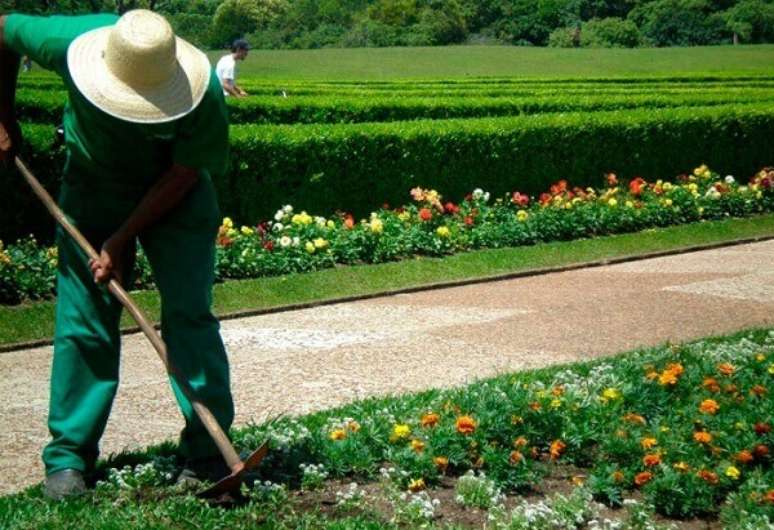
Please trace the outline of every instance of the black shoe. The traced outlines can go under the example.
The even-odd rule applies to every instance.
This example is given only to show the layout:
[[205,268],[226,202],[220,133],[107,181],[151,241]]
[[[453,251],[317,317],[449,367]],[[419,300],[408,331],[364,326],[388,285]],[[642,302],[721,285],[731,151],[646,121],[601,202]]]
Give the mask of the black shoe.
[[232,473],[221,456],[212,456],[203,458],[187,460],[183,469],[177,479],[176,484],[186,486],[197,486],[204,481],[212,482],[216,482]]
[[47,476],[45,480],[44,495],[49,499],[58,501],[72,496],[83,495],[86,491],[86,486],[84,481],[82,472],[74,469],[66,469]]

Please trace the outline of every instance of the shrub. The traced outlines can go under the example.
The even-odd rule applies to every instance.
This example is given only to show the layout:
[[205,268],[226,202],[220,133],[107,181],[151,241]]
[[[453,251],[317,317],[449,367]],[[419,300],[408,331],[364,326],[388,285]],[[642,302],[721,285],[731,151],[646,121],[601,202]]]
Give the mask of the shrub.
[[630,20],[625,20],[613,17],[602,19],[593,19],[583,24],[581,34],[581,44],[583,47],[600,48],[608,48],[612,47],[631,48],[641,45],[642,38],[639,30],[634,22]]

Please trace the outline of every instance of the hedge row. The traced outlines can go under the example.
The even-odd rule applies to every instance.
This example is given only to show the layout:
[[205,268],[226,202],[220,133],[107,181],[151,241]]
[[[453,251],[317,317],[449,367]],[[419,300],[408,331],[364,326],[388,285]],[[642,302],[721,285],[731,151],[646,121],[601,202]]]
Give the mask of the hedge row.
[[[515,115],[557,112],[602,111],[644,107],[659,108],[690,106],[702,106],[770,101],[774,100],[774,90],[709,91],[663,94],[659,93],[621,94],[600,93],[547,95],[543,97],[532,96],[493,98],[479,97],[408,97],[398,98],[390,96],[348,97],[297,96],[293,97],[259,96],[229,100],[231,122],[237,124],[343,123],[395,121],[421,119],[442,119]],[[17,105],[20,116],[26,121],[49,123],[59,123],[67,96],[65,92],[35,91],[24,90],[17,95]]]
[[[770,161],[774,146],[774,103],[667,109],[638,109],[625,111],[527,115],[518,117],[355,124],[273,125],[240,125],[232,127],[232,170],[216,181],[223,213],[238,219],[254,220],[271,217],[278,204],[292,203],[298,208],[330,213],[347,208],[360,217],[386,202],[399,205],[406,190],[418,185],[447,190],[449,199],[458,199],[474,187],[484,187],[497,196],[514,189],[536,194],[561,177],[582,186],[599,184],[603,174],[612,170],[627,178],[638,175],[648,178],[679,172],[704,162],[722,171],[740,175],[751,174]],[[0,239],[8,240],[32,232],[47,238],[52,227],[16,175],[1,175],[0,189],[9,190],[0,197]],[[50,126],[25,126],[27,155],[38,174],[49,184],[55,183],[62,161],[61,150],[52,149],[53,132]]]

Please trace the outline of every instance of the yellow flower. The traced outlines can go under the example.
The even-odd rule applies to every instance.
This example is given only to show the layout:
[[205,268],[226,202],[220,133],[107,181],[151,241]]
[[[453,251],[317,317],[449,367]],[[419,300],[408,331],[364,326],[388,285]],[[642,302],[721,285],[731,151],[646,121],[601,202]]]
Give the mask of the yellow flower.
[[299,214],[295,214],[291,220],[293,224],[302,225],[307,225],[313,223],[313,218],[304,211]]
[[608,205],[611,207],[613,207],[617,206],[617,200],[614,198],[610,198],[608,201]]
[[556,409],[560,408],[562,403],[562,401],[561,400],[557,398],[558,399],[553,399],[550,404],[551,408]]
[[516,215],[519,222],[524,222],[528,219],[529,215],[527,211],[523,210],[519,210]]
[[420,453],[424,450],[426,445],[425,444],[422,440],[416,439],[412,439],[412,440],[410,444],[411,447],[415,452]]
[[372,218],[369,224],[370,231],[376,234],[380,234],[383,233],[384,227],[382,219],[376,218]]
[[772,363],[768,368],[768,373],[772,375],[774,375],[774,363]]
[[411,215],[407,212],[405,211],[399,214],[398,217],[400,221],[404,222],[410,219]]
[[440,238],[446,238],[450,237],[451,233],[449,228],[446,226],[441,226],[437,228],[436,233]]
[[347,434],[345,430],[343,429],[336,429],[331,432],[329,436],[331,440],[336,441],[342,440],[346,438]]
[[662,187],[663,190],[666,191],[670,191],[673,187],[673,185],[669,182],[665,182]]
[[335,227],[335,222],[332,220],[328,220],[326,224],[327,228],[332,229],[336,228]]
[[622,397],[621,393],[618,389],[610,387],[612,388],[607,388],[602,392],[602,396],[603,400],[608,401],[614,401]]
[[700,207],[699,206],[698,211],[699,216],[703,215],[704,211],[704,207]]
[[313,243],[315,248],[318,249],[323,249],[327,247],[329,243],[328,242],[328,241],[323,238],[318,238],[313,241]]
[[222,226],[227,229],[232,229],[233,227],[233,222],[231,218],[227,217],[226,217],[223,219]]
[[673,203],[672,199],[667,199],[669,198],[665,199],[664,199],[663,203],[665,207],[670,207],[674,204]]
[[740,473],[739,469],[734,466],[730,466],[725,470],[725,475],[735,480],[738,479],[741,473]]
[[674,464],[673,463],[673,468],[681,472],[687,472],[690,468],[690,467],[686,462],[682,461],[681,461]]
[[255,231],[251,228],[247,226],[242,226],[240,231],[243,235],[248,236],[252,235],[254,232]]
[[[765,361],[766,357],[763,353],[758,353],[755,357],[756,361],[761,362]],[[2,242],[0,242],[0,251],[2,248]]]
[[314,254],[315,250],[315,245],[310,241],[309,241],[305,244],[305,248],[308,253],[313,254]]
[[426,487],[424,480],[421,478],[415,479],[410,481],[408,488],[412,493],[415,493],[424,490]]
[[396,424],[393,429],[392,436],[393,441],[404,439],[408,438],[411,432],[410,426],[406,424]]
[[658,445],[658,443],[656,439],[651,437],[646,437],[641,440],[641,445],[643,449],[644,450],[648,450],[657,445]]
[[630,208],[630,209],[634,207],[634,203],[632,201],[628,200],[627,200],[625,204],[626,208]]

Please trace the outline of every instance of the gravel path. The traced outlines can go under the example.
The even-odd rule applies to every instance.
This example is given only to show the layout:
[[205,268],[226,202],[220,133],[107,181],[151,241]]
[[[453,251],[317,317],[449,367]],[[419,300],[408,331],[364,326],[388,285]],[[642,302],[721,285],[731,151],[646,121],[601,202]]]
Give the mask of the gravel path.
[[[223,336],[230,353],[238,425],[279,414],[301,414],[369,396],[401,393],[434,387],[461,385],[493,374],[593,358],[643,346],[727,333],[747,327],[774,325],[774,241],[590,269],[404,295],[230,321],[223,323]],[[47,439],[46,420],[51,347],[0,354],[0,493],[12,492],[37,482],[43,477],[39,454]],[[103,454],[176,438],[182,423],[156,355],[141,334],[124,337],[122,381],[102,446]]]

